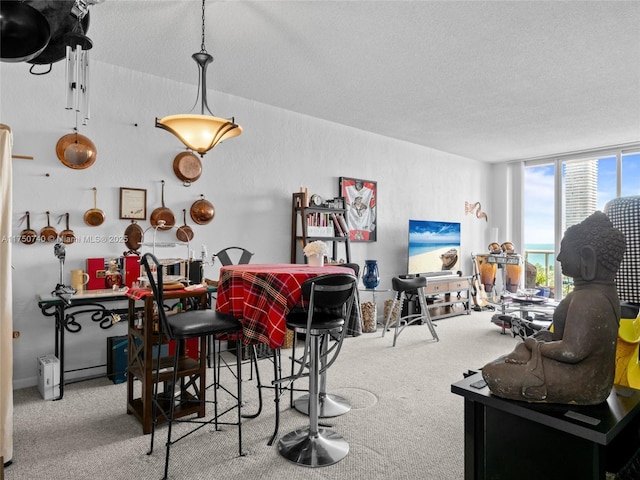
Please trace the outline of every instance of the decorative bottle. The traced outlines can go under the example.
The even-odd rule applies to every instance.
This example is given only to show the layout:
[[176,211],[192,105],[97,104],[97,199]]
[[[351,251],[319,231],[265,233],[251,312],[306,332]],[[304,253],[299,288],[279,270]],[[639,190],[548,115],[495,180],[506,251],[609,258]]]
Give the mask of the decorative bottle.
[[380,279],[377,260],[365,260],[365,266],[362,279],[363,285],[368,289],[374,289],[379,285]]

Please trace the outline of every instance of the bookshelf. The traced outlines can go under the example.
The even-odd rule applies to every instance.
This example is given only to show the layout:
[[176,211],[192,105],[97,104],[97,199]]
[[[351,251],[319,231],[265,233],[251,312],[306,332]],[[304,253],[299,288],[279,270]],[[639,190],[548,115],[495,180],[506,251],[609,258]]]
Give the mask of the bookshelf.
[[291,245],[291,263],[307,263],[302,250],[309,242],[321,240],[331,245],[332,256],[335,261],[339,258],[339,246],[344,246],[345,262],[351,262],[350,243],[347,225],[344,216],[346,209],[320,206],[309,206],[305,192],[292,194],[292,222]]

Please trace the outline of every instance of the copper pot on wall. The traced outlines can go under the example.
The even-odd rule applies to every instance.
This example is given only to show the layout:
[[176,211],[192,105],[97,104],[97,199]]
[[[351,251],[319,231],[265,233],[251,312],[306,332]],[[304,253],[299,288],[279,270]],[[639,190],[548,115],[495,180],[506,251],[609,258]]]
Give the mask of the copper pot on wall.
[[144,233],[140,225],[135,222],[137,221],[132,220],[130,225],[126,228],[124,234],[125,240],[125,244],[129,251],[124,253],[133,253],[137,254],[142,244]]
[[20,235],[20,242],[29,245],[34,244],[37,240],[37,234],[35,230],[31,229],[30,224],[30,214],[27,210],[26,215],[27,228],[22,231]]
[[40,237],[41,241],[46,242],[52,242],[57,240],[58,234],[56,229],[50,225],[50,212],[48,211],[46,212],[47,218],[47,226],[43,227],[40,232]]
[[106,218],[105,214],[102,210],[97,208],[97,188],[93,186],[94,196],[94,208],[87,210],[84,215],[84,222],[89,226],[93,227],[102,225]]
[[194,233],[192,228],[186,224],[186,209],[183,209],[183,217],[184,225],[178,228],[176,232],[176,238],[182,242],[189,242],[194,238]]
[[69,213],[65,213],[66,221],[66,229],[60,232],[60,238],[63,244],[72,244],[75,242],[76,238],[74,233],[69,227]]
[[215,209],[212,203],[205,199],[203,194],[201,194],[201,199],[193,203],[190,209],[190,216],[194,222],[200,225],[204,225],[210,223],[213,219],[215,215]]
[[175,224],[175,218],[173,212],[169,208],[165,207],[164,198],[164,187],[166,181],[162,180],[162,206],[157,208],[152,211],[150,218],[150,222],[152,226],[157,228],[161,230],[168,230],[172,228]]
[[194,182],[199,179],[202,173],[202,164],[200,159],[191,151],[187,151],[179,154],[175,157],[173,164],[173,169],[176,176],[183,181],[183,186],[190,186],[192,182]]
[[59,139],[56,145],[56,154],[58,158],[66,167],[74,169],[86,169],[95,163],[97,156],[96,148],[93,142],[87,137],[80,134],[77,132],[65,135]]

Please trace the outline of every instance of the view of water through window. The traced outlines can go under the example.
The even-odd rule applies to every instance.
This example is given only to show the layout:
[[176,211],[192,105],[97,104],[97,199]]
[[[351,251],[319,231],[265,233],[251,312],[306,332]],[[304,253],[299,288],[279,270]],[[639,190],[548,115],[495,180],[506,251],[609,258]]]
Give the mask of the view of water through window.
[[[525,169],[524,182],[524,232],[525,244],[523,250],[528,262],[537,267],[536,281],[540,285],[554,287],[555,248],[554,241],[554,220],[557,210],[554,200],[554,188],[555,164],[531,166]],[[616,197],[617,174],[615,156],[566,161],[562,163],[562,220],[563,230],[585,218],[596,210],[604,210],[606,203]],[[622,196],[631,196],[640,195],[640,153],[622,155],[622,175],[621,188]],[[563,281],[565,293],[571,282]]]

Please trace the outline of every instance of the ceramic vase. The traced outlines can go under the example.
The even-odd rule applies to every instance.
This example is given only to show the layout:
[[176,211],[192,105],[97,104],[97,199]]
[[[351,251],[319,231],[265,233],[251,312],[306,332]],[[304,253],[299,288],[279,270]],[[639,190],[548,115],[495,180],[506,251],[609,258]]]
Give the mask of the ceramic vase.
[[324,257],[325,256],[315,254],[307,256],[307,262],[309,266],[317,266],[321,267],[324,266]]
[[365,265],[362,280],[364,286],[368,289],[372,289],[376,288],[379,284],[380,279],[377,260],[365,260]]

